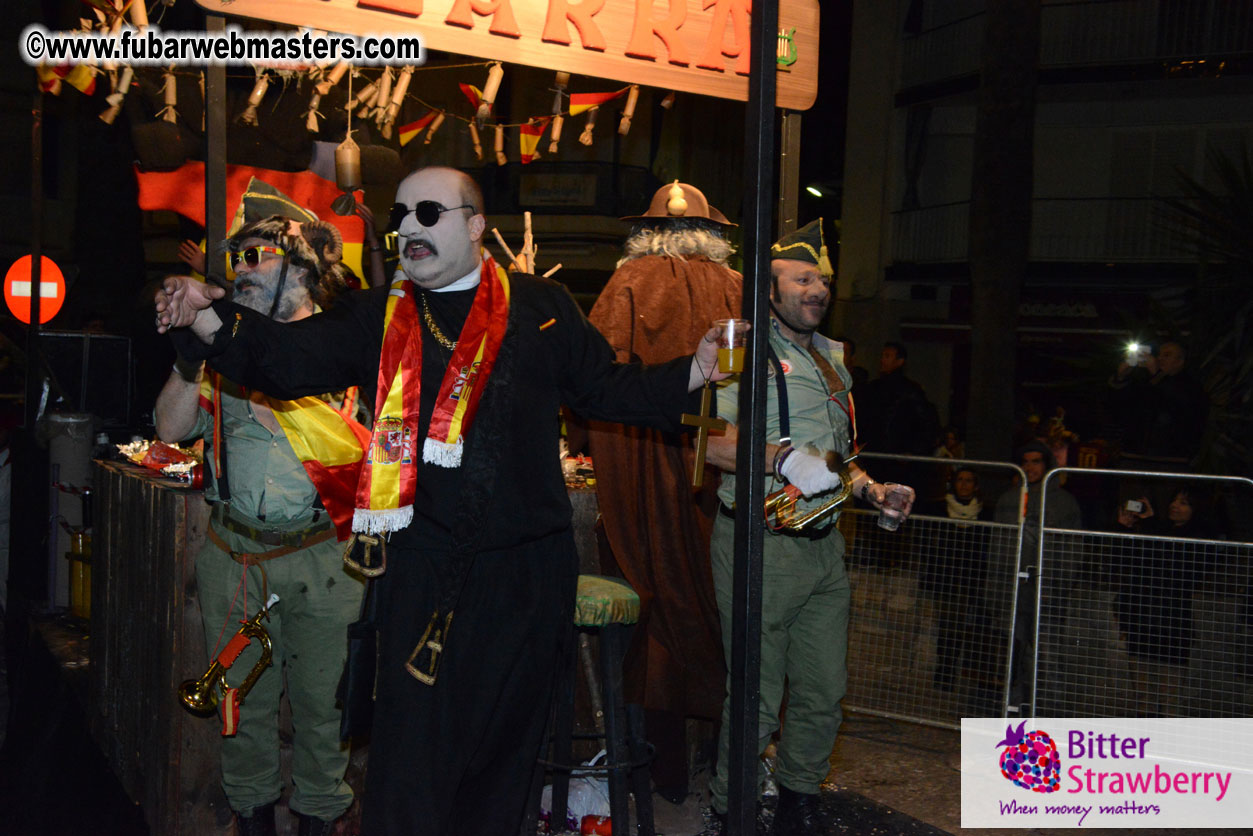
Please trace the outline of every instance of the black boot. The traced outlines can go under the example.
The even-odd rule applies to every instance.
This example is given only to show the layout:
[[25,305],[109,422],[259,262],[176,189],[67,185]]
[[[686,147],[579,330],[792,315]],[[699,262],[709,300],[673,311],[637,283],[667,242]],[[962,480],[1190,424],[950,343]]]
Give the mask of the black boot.
[[263,806],[254,808],[251,815],[245,816],[235,810],[235,816],[238,836],[276,836],[275,813],[275,803],[272,802]]
[[296,813],[298,820],[298,836],[331,836],[334,828],[334,821],[329,821],[305,815],[300,813]]
[[818,836],[822,833],[819,818],[819,800],[817,794],[799,793],[779,784],[779,793],[773,828],[773,836]]

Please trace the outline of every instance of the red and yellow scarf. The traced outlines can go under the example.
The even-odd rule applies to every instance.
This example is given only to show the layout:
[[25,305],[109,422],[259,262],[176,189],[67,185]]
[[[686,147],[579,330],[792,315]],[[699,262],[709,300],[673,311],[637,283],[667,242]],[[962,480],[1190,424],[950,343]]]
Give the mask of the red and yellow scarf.
[[318,493],[337,530],[338,539],[343,540],[350,534],[360,463],[370,442],[370,432],[353,418],[358,393],[354,386],[346,392],[341,406],[337,408],[318,397],[306,397],[291,401],[281,401],[254,391],[250,391],[224,380],[218,373],[208,370],[202,380],[200,403],[213,417],[213,445],[215,473],[221,473],[222,421],[221,399],[224,385],[232,395],[266,406],[271,410]]
[[[419,422],[423,327],[417,296],[421,291],[402,275],[393,282],[386,305],[373,437],[360,471],[352,530],[372,534],[404,529],[412,519],[418,467],[414,454]],[[508,318],[510,286],[507,274],[490,256],[484,255],[476,294],[441,383],[422,452],[422,462],[452,468],[460,466],[464,435],[469,431],[504,337]]]

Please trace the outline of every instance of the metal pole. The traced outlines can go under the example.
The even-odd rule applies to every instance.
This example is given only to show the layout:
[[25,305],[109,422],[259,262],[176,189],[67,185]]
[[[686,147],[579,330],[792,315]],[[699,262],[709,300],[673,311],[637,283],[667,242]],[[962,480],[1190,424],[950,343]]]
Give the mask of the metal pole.
[[798,209],[800,186],[800,173],[799,169],[801,140],[802,113],[786,110],[782,115],[780,163],[777,212],[776,238],[780,238],[784,235],[795,230],[799,226]]
[[[227,157],[226,88],[225,64],[213,64],[205,68],[205,195],[206,281],[227,287],[223,260],[215,256],[220,250],[219,244],[226,238],[226,161]],[[224,503],[230,500],[229,477],[225,447],[218,450],[220,464],[216,477],[219,497]],[[225,17],[221,15],[206,14],[206,32],[224,36],[226,26]]]
[[741,419],[737,451],[735,551],[732,636],[728,810],[727,823],[730,836],[756,834],[756,802],[758,794],[758,715],[760,696],[762,553],[764,529],[764,507],[766,394],[765,366],[769,329],[769,246],[773,239],[772,208],[774,203],[776,146],[775,121],[778,0],[759,0],[752,7],[749,89],[745,128],[744,280],[743,315],[753,323],[750,360],[741,379],[739,415]]
[[[225,286],[223,260],[214,257],[220,242],[226,238],[226,163],[227,139],[225,107],[226,89],[226,73],[224,64],[215,64],[205,68],[205,186],[207,279]],[[225,16],[206,14],[206,30],[210,33],[225,34]]]
[[37,91],[34,96],[31,133],[31,181],[32,185],[30,246],[31,258],[30,326],[27,332],[25,386],[25,428],[33,433],[40,397],[40,316],[41,300],[42,224],[44,207],[42,138],[43,118],[43,91]]

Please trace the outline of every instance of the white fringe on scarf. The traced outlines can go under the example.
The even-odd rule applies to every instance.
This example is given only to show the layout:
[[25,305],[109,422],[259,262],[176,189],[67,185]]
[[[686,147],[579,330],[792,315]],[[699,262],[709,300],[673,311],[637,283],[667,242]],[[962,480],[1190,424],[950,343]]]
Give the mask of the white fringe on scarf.
[[376,534],[402,530],[408,526],[412,520],[413,514],[413,506],[409,505],[401,508],[376,510],[359,508],[355,508],[352,526],[352,530],[357,533]]
[[462,455],[463,444],[461,439],[451,444],[439,441],[428,436],[424,441],[423,452],[423,462],[446,468],[456,468],[460,466]]

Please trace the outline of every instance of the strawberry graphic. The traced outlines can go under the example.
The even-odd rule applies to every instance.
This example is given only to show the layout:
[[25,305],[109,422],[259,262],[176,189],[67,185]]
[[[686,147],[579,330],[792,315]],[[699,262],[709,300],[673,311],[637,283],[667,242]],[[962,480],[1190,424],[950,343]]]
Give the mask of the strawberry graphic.
[[1035,730],[1024,734],[1026,720],[1015,729],[1007,724],[1005,739],[996,745],[1005,747],[999,759],[1001,771],[1005,778],[1017,785],[1034,792],[1049,793],[1058,791],[1060,782],[1060,760],[1056,744],[1045,731]]

